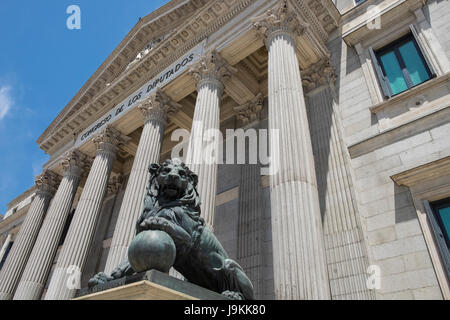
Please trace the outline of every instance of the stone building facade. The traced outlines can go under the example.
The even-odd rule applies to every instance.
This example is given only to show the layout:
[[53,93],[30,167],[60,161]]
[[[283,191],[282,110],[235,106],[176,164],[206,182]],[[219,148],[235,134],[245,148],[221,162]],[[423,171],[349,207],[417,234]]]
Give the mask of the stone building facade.
[[[202,215],[233,259],[239,262],[251,278],[258,299],[449,299],[450,165],[450,2],[441,0],[208,0],[173,0],[140,21],[36,141],[50,157],[33,187],[12,201],[0,225],[0,299],[71,299],[97,271],[110,272],[123,259],[134,232],[134,224],[142,209],[149,164],[172,157],[182,141],[185,150],[181,154],[199,176],[199,189],[202,199]],[[224,135],[225,146],[214,138],[207,143],[222,151],[241,133],[251,141],[242,148],[246,161],[201,162],[205,146],[202,135],[209,128]],[[269,142],[272,172],[263,161],[247,161],[264,148],[260,141],[251,139],[254,133]],[[192,134],[183,142],[180,128]],[[233,128],[235,136],[226,134]]]

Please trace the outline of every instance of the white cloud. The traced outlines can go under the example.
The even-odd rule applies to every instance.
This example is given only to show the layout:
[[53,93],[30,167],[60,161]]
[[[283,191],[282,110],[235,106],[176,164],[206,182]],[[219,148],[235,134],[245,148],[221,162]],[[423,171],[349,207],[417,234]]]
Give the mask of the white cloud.
[[11,91],[11,87],[7,86],[3,86],[1,87],[0,88],[0,120],[1,120],[6,116],[14,102],[12,97],[10,93]]

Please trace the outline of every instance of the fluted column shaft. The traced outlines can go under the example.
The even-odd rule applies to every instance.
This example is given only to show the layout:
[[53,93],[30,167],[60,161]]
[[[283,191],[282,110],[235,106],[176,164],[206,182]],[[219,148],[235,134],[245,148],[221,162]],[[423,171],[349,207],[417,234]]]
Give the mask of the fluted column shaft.
[[[187,157],[186,161],[191,170],[198,175],[198,184],[197,189],[201,198],[201,212],[202,216],[209,227],[213,227],[215,206],[215,201],[217,178],[217,163],[206,161],[205,156],[206,147],[204,141],[204,133],[208,130],[212,129],[219,130],[220,103],[223,87],[219,81],[203,81],[198,87],[198,94],[196,103]],[[219,151],[219,142],[216,138],[209,147]]]
[[[277,299],[292,299],[296,300],[317,299],[330,299],[330,294],[325,261],[323,236],[313,154],[301,79],[295,41],[300,23],[295,21],[296,15],[288,9],[286,1],[282,1],[276,12],[270,11],[263,21],[269,28],[265,28],[266,43],[269,53],[268,70],[269,128],[271,136],[270,151],[272,155],[277,154],[279,158],[270,177],[272,227],[275,295]],[[279,132],[279,140],[275,139],[274,131]],[[255,26],[261,30],[261,24]],[[278,19],[271,19],[275,14]]]
[[233,69],[220,56],[215,50],[204,55],[197,64],[190,69],[190,73],[197,81],[197,96],[186,162],[190,169],[198,175],[198,182],[197,189],[201,198],[201,214],[208,226],[213,229],[215,206],[217,175],[217,170],[220,142],[217,135],[220,129],[220,103],[224,88],[222,82],[223,78],[231,76]]
[[117,146],[116,137],[117,135],[108,128],[107,130],[94,140],[97,146],[97,152],[81,195],[72,221],[47,292],[44,300],[65,300],[73,298],[76,293],[76,286],[78,279],[74,279],[70,276],[75,276],[83,270],[89,251],[96,227],[113,164],[116,156]]
[[139,106],[139,108],[145,116],[145,122],[138,147],[128,181],[124,196],[118,217],[109,253],[105,269],[105,273],[110,274],[114,268],[118,266],[127,256],[128,247],[130,243],[135,235],[135,230],[136,222],[142,212],[144,203],[145,189],[148,182],[149,174],[148,168],[150,164],[159,162],[164,131],[167,123],[168,114],[176,112],[179,106],[171,101],[162,91],[158,91]]
[[57,177],[52,173],[47,171],[36,179],[36,183],[38,190],[26,216],[11,250],[0,273],[0,300],[11,300],[14,292],[22,274],[34,245],[50,201],[54,194]]
[[64,175],[54,198],[46,216],[31,254],[14,296],[13,300],[39,300],[41,296],[57,250],[59,242],[77,190],[83,171],[83,156],[76,152],[72,152],[67,155],[63,161],[63,165],[65,169]]

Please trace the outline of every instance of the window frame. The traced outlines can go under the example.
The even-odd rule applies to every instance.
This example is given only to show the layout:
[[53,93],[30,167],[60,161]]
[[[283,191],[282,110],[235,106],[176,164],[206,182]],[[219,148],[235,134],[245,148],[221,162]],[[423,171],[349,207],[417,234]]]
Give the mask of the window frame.
[[440,200],[431,202],[427,200],[423,201],[426,213],[432,233],[436,242],[439,255],[443,264],[446,277],[450,283],[450,249],[446,241],[447,234],[443,231],[442,226],[442,221],[439,215],[435,210],[444,203],[450,203],[450,198],[445,198]]
[[432,209],[439,226],[440,227],[445,239],[446,244],[450,252],[450,235],[443,231],[446,229],[442,220],[441,216],[438,211],[439,209],[447,207],[450,207],[450,197],[448,198],[442,199],[438,201],[435,201],[430,203],[431,209]]
[[[390,98],[405,92],[426,82],[429,81],[435,77],[435,73],[433,71],[419,45],[415,36],[411,31],[405,35],[393,41],[387,45],[376,50],[372,50],[373,58],[380,69],[377,73],[380,83],[385,83],[383,91],[389,90],[383,93],[388,97],[386,98]],[[412,41],[413,44],[418,53],[421,60],[429,77],[429,79],[415,85],[412,82],[409,71],[408,71],[405,63],[399,51],[399,47],[410,41]],[[408,88],[400,92],[393,94],[388,77],[387,79],[385,68],[381,60],[381,56],[393,51],[401,69],[405,81]],[[378,74],[381,72],[383,74]]]

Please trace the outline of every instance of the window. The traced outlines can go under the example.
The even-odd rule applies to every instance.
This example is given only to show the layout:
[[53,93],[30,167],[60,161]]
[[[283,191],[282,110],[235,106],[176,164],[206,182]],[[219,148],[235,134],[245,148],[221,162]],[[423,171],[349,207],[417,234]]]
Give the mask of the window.
[[355,0],[355,5],[358,5],[364,2],[366,0]]
[[373,61],[385,96],[391,97],[418,85],[432,78],[433,75],[413,35],[408,33],[408,35],[375,52],[370,48]]
[[436,202],[431,203],[425,202],[425,206],[432,230],[439,248],[440,253],[446,269],[448,279],[450,279],[450,211],[450,197]]

